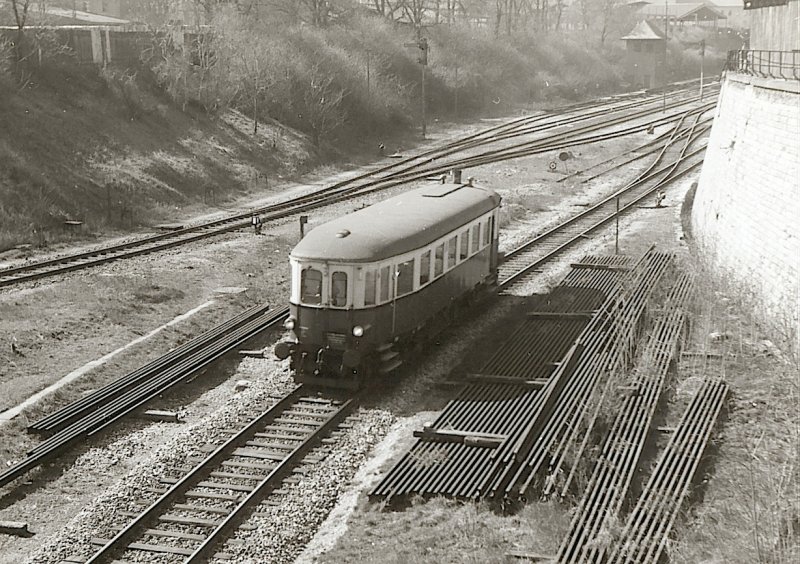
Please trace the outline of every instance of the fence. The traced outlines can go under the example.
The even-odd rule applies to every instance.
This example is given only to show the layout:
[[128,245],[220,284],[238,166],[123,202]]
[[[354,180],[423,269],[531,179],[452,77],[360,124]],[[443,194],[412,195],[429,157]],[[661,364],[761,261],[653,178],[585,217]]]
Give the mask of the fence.
[[[99,26],[71,26],[67,27],[39,28],[31,27],[26,29],[26,33],[52,32],[58,44],[67,46],[74,60],[79,64],[112,65],[124,67],[134,67],[140,64],[143,52],[153,48],[155,36],[152,32]],[[182,49],[185,45],[193,53],[200,35],[197,31],[178,28],[169,32],[170,45],[171,49]],[[0,27],[0,39],[5,39],[11,43],[17,40],[16,28]]]
[[777,78],[791,80],[800,80],[800,51],[738,50],[740,51],[729,51],[726,66],[727,71],[739,72],[761,77]]

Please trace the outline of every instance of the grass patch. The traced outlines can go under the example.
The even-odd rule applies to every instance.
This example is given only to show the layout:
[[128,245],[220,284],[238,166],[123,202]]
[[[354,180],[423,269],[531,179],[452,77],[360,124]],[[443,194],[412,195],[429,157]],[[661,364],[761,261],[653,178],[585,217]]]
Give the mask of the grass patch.
[[695,350],[713,354],[685,358],[680,371],[683,380],[676,387],[691,387],[693,379],[701,377],[722,377],[732,388],[726,420],[710,449],[713,455],[695,490],[695,501],[703,501],[690,510],[669,549],[671,562],[696,562],[707,561],[741,563],[765,562],[786,563],[800,561],[800,414],[800,372],[796,356],[789,350],[782,350],[772,342],[777,339],[758,319],[747,299],[740,296],[735,285],[698,265],[698,298],[689,341]]
[[440,498],[425,501],[421,499],[413,500],[411,506],[403,511],[386,510],[382,504],[372,505],[362,502],[362,511],[357,514],[357,522],[350,522],[349,532],[334,549],[320,557],[320,562],[385,562],[393,564],[406,564],[452,562],[477,563],[508,563],[507,552],[514,549],[545,554],[555,554],[557,547],[550,539],[559,538],[556,533],[568,525],[568,516],[559,505],[548,503],[536,503],[526,506],[517,514],[508,516],[497,513],[485,504],[466,503]]

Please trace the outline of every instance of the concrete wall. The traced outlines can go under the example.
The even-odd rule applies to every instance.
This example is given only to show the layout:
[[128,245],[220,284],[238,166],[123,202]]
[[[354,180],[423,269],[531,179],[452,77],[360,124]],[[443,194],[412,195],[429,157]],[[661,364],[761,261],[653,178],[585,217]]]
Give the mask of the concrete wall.
[[790,51],[800,49],[800,0],[790,0],[787,5],[748,10],[751,18],[750,27],[751,32],[750,39],[750,49],[761,50]]
[[724,82],[692,211],[692,231],[703,256],[724,276],[747,295],[768,322],[782,334],[789,337],[796,351],[800,351],[800,201],[800,82],[764,79],[729,73]]

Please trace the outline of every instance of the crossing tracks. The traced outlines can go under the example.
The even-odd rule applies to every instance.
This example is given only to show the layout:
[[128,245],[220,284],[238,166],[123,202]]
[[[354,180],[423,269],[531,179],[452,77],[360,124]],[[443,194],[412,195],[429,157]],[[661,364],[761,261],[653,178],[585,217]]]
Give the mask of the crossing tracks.
[[[667,93],[639,93],[619,96],[553,110],[494,126],[409,157],[397,160],[308,194],[266,206],[247,210],[219,219],[88,251],[15,265],[0,271],[0,288],[93,267],[111,262],[177,247],[247,227],[254,213],[267,222],[291,216],[336,203],[445,173],[455,168],[466,168],[619,137],[680,120],[683,113],[701,103],[693,91],[678,89]],[[713,103],[702,106],[711,108]]]

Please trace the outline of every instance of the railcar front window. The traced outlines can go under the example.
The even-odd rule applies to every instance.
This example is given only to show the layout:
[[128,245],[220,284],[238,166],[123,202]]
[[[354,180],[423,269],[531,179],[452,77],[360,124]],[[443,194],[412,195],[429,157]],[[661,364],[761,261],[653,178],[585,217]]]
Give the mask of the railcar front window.
[[437,247],[435,251],[434,270],[434,277],[438,277],[442,275],[444,267],[444,243],[443,243]]
[[430,279],[430,272],[431,252],[427,251],[421,256],[420,263],[419,284],[421,286],[428,283]]
[[392,280],[391,267],[389,266],[385,266],[380,269],[380,299],[381,303],[387,302],[391,297]]
[[311,268],[301,271],[301,302],[312,305],[321,303],[322,277],[321,271]]
[[368,270],[365,274],[365,285],[364,306],[375,305],[376,301],[376,282],[377,274],[376,270]]
[[480,242],[480,224],[478,224],[472,227],[472,238],[471,253],[475,253],[478,251]]
[[448,244],[448,255],[447,268],[451,268],[455,266],[456,262],[457,252],[457,235],[456,237],[451,238]]
[[397,270],[397,297],[410,293],[413,289],[413,279],[414,261],[410,260],[398,265]]
[[488,220],[484,234],[484,245],[488,245],[491,241],[492,237],[493,225],[493,218],[491,215]]
[[331,280],[331,306],[336,307],[345,307],[347,304],[347,273],[338,271],[333,273]]
[[464,260],[468,257],[469,241],[469,228],[461,234],[460,253],[460,260]]

